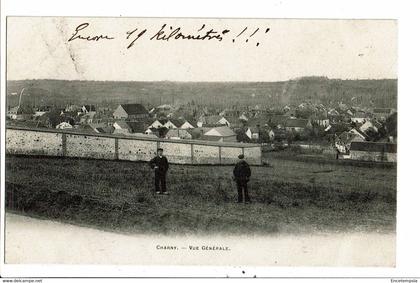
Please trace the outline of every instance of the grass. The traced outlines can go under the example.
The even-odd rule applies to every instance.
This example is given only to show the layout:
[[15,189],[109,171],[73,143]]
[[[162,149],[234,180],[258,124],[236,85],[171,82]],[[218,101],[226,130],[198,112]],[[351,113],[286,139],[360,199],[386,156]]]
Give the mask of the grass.
[[208,166],[172,165],[168,176],[169,196],[154,196],[153,191],[153,174],[146,163],[116,161],[6,156],[6,205],[10,211],[82,225],[93,226],[104,229],[133,232],[177,234],[196,233],[223,233],[236,234],[332,232],[355,231],[395,231],[396,207],[396,168],[372,168],[330,163],[303,162],[286,159],[275,153],[268,153],[263,157],[271,166],[252,167],[252,178],[250,185],[251,205],[236,204],[236,189],[231,178],[233,166]]

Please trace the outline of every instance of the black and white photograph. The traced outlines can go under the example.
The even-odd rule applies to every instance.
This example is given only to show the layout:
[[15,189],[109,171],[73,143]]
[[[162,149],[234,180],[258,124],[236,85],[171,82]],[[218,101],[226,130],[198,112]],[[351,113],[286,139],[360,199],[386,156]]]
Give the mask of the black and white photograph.
[[[7,89],[5,185],[6,208],[5,261],[11,263],[116,263],[166,264],[181,256],[177,264],[224,264],[231,263],[297,266],[395,266],[397,130],[397,22],[393,20],[331,20],[197,19],[8,17],[7,22]],[[45,238],[47,234],[52,240],[33,243],[34,237]],[[128,249],[131,256],[121,252]],[[23,228],[31,232],[22,234]]]
[[[2,88],[2,186],[3,264],[18,268],[25,266],[55,266],[47,274],[59,275],[58,270],[80,266],[139,266],[142,270],[163,266],[170,268],[195,267],[238,267],[238,275],[216,273],[222,277],[260,277],[251,268],[365,268],[394,269],[399,266],[398,244],[400,216],[399,194],[408,188],[400,186],[399,125],[400,94],[399,83],[399,19],[390,18],[159,17],[51,15],[41,16],[8,15],[5,19],[5,70]],[[129,276],[146,275],[147,270]],[[165,273],[152,274],[165,277]]]

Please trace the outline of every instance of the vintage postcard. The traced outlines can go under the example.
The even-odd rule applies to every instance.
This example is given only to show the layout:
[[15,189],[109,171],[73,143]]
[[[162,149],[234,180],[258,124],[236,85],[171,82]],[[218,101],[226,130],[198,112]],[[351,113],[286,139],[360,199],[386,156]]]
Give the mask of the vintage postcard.
[[394,20],[307,19],[150,18],[75,17],[11,17],[7,17],[7,59],[5,121],[5,264],[56,264],[249,266],[396,267],[397,145],[397,41],[398,22]]

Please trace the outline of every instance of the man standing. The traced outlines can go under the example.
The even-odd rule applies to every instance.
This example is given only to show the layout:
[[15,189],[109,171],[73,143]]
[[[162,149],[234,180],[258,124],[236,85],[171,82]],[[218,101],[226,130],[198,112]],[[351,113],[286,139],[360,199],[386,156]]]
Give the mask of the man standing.
[[167,158],[163,155],[163,150],[162,148],[158,148],[157,152],[157,156],[154,157],[149,163],[152,169],[154,169],[155,173],[155,190],[156,194],[162,194],[167,195],[168,193],[166,190],[166,174],[168,170],[169,166]]
[[245,203],[249,203],[250,199],[248,191],[247,184],[249,181],[251,175],[251,171],[250,167],[246,161],[244,160],[244,156],[245,155],[241,154],[238,157],[239,159],[233,171],[234,179],[235,180],[237,184],[238,194],[238,203],[242,203],[243,201],[243,195],[245,199]]

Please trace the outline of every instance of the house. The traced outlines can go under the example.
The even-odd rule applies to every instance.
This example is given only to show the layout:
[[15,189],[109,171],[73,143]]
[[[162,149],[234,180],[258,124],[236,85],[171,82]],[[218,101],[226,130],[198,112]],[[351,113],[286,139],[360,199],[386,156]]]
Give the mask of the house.
[[292,118],[296,117],[296,109],[292,109],[288,106],[285,106],[283,109],[284,113],[283,111],[283,115],[289,117],[287,118]]
[[167,120],[163,125],[163,127],[165,127],[169,129],[176,129],[182,125],[179,121],[175,120]]
[[164,105],[160,105],[156,107],[155,111],[157,114],[161,114],[166,116],[167,115],[174,111],[174,107],[168,104],[162,104]]
[[91,123],[93,124],[89,124],[89,125],[95,133],[104,133],[109,134],[113,133],[114,129],[111,125],[110,127],[107,123]]
[[61,115],[61,111],[58,109],[52,109],[51,111],[47,112],[41,116],[39,117],[37,117],[38,122],[42,125],[49,128],[54,128],[63,121],[63,115]]
[[220,116],[227,117],[238,117],[241,113],[241,111],[236,109],[226,109],[219,113]]
[[364,112],[360,111],[356,111],[353,116],[352,118],[351,116],[351,121],[355,123],[362,124],[366,122],[369,118],[368,114]]
[[56,125],[56,127],[54,128],[59,129],[72,129],[73,127],[70,123],[66,122],[61,122],[60,124]]
[[372,120],[367,120],[369,121],[365,121],[359,128],[360,131],[364,133],[365,133],[369,130],[367,129],[373,129],[377,133],[380,126],[377,122],[375,122]]
[[32,108],[23,106],[17,106],[15,107],[11,107],[7,112],[7,117],[14,120],[27,120],[31,119],[34,114],[34,112]]
[[11,119],[16,120],[17,118],[19,107],[20,106],[17,106],[13,107],[9,107],[8,111],[7,112],[7,117]]
[[82,114],[80,117],[80,123],[83,124],[88,124],[93,123],[96,113],[97,112],[92,111],[90,112],[85,113],[87,114]]
[[229,121],[225,118],[221,116],[217,115],[211,115],[209,116],[202,116],[198,119],[197,124],[198,127],[202,127],[208,125],[224,125],[229,126]]
[[226,126],[222,126],[224,127],[215,127],[204,133],[205,134],[201,137],[204,139],[209,140],[215,140],[223,142],[235,142],[237,141],[236,134],[233,130]]
[[78,113],[82,112],[82,107],[77,105],[72,104],[68,104],[68,106],[67,104],[64,111],[67,112],[80,112]]
[[233,129],[235,129],[243,127],[247,122],[247,120],[242,119],[235,117],[229,117],[227,118],[223,118],[227,121],[224,124],[228,126]]
[[248,121],[250,119],[244,114],[246,113],[242,113],[239,117],[240,120],[244,121]]
[[166,133],[170,130],[165,127],[162,127],[158,128],[150,128],[145,131],[145,134],[148,135],[153,135],[160,138],[165,138],[166,134]]
[[240,128],[235,131],[237,136],[237,141],[239,142],[250,143],[251,141],[251,139],[246,132],[247,128]]
[[268,117],[268,123],[266,124],[272,128],[281,128],[286,126],[286,121],[290,118],[287,116],[283,115],[273,114]]
[[165,137],[165,138],[172,139],[192,139],[192,135],[189,133],[187,129],[183,129],[177,128],[175,129],[169,129],[166,134]]
[[163,125],[161,121],[157,119],[155,120],[154,120],[152,124],[150,124],[148,128],[150,129],[151,128],[157,129],[158,128],[163,127]]
[[338,138],[344,145],[349,146],[353,142],[361,142],[366,141],[368,137],[362,132],[357,129],[358,128],[354,128],[350,130],[342,133],[338,136]]
[[332,117],[338,116],[341,114],[335,109],[333,108],[331,109],[327,112],[328,116],[334,116]]
[[367,161],[382,162],[397,162],[397,144],[391,143],[367,142],[352,142],[350,146],[350,159],[357,160]]
[[34,112],[35,112],[33,116],[35,117],[39,117],[43,115],[51,110],[51,107],[49,106],[42,106],[34,108]]
[[112,133],[117,134],[128,134],[130,130],[130,128],[127,123],[128,122],[122,121],[117,121],[113,123],[114,132]]
[[152,130],[147,133],[145,132],[148,130],[148,126],[147,122],[137,121],[115,121],[113,125],[114,130],[113,134],[122,134],[126,135],[137,134],[152,134]]
[[145,134],[146,130],[148,129],[148,125],[147,121],[126,121],[126,125],[127,124],[129,129],[129,133],[132,134],[140,133]]
[[311,120],[314,121],[312,122],[320,126],[327,128],[330,124],[330,120],[328,119],[315,119]]
[[287,131],[291,131],[302,132],[304,129],[309,128],[312,126],[309,120],[307,119],[288,119],[286,122],[285,128]]
[[186,120],[184,122],[179,128],[184,129],[190,129],[195,128],[194,123],[192,122],[190,122]]
[[213,122],[218,119],[217,118],[216,116],[212,116],[215,117],[215,120],[211,121],[213,120],[209,119],[209,123],[208,124],[216,124],[225,125],[229,127],[230,126],[230,122],[224,117],[220,117],[220,115],[218,121],[215,123]]
[[378,119],[383,120],[384,120],[391,115],[396,112],[395,109],[389,108],[374,108],[372,111],[373,116]]
[[260,135],[260,131],[259,127],[248,127],[246,131],[245,132],[246,136],[251,140],[258,140]]
[[147,118],[149,114],[149,113],[146,109],[142,104],[120,104],[113,113],[113,115],[114,119],[123,120],[133,120]]
[[96,107],[93,105],[83,105],[81,108],[81,112],[85,114],[87,113],[94,112],[96,113]]

